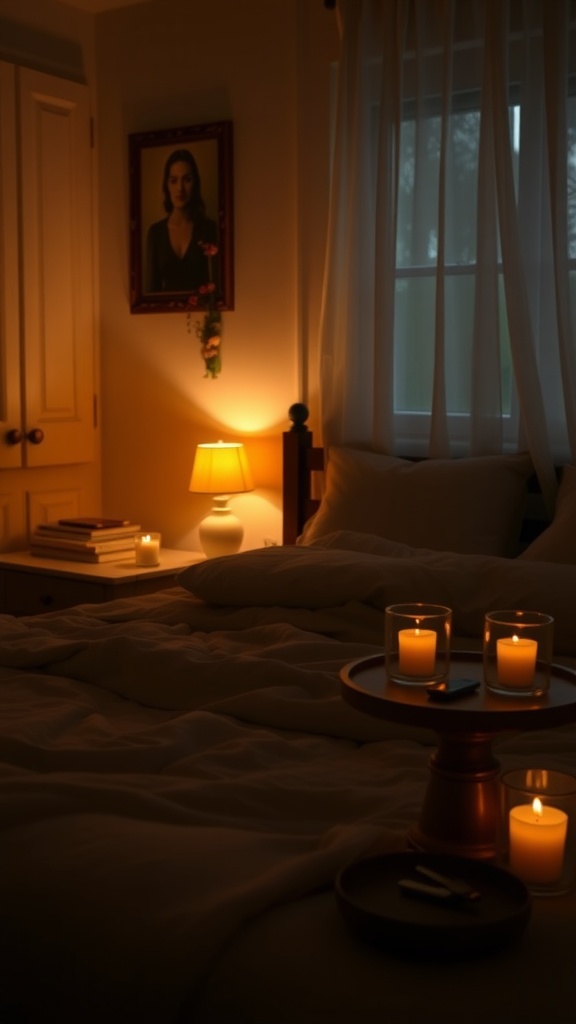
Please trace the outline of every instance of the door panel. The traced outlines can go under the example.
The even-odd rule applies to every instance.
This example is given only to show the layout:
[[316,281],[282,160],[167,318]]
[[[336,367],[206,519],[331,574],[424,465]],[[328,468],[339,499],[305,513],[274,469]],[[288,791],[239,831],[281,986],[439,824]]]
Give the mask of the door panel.
[[81,84],[60,80],[29,69],[18,69],[21,153],[21,201],[25,375],[26,431],[41,430],[44,436],[39,444],[25,443],[26,466],[46,466],[91,461],[95,456],[95,430],[93,420],[94,351],[92,293],[92,243],[90,118],[87,88]]
[[10,443],[9,431],[19,431],[23,434],[23,419],[21,411],[19,305],[19,281],[18,270],[19,256],[18,211],[17,197],[18,193],[16,141],[15,70],[13,65],[0,62],[0,469],[17,468],[22,464],[24,446],[22,442]]

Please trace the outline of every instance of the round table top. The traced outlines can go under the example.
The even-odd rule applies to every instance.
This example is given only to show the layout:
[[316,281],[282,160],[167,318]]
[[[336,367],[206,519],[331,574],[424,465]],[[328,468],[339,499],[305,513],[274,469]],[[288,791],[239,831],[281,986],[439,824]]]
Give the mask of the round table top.
[[452,652],[450,660],[450,679],[463,677],[480,680],[481,685],[475,693],[451,702],[442,703],[429,700],[426,687],[396,684],[387,679],[383,654],[360,659],[346,665],[341,672],[343,698],[350,704],[359,710],[384,719],[431,729],[439,733],[466,733],[533,730],[567,724],[576,720],[576,671],[553,664],[549,692],[538,698],[514,697],[495,694],[487,690],[483,683],[482,653],[474,652]]

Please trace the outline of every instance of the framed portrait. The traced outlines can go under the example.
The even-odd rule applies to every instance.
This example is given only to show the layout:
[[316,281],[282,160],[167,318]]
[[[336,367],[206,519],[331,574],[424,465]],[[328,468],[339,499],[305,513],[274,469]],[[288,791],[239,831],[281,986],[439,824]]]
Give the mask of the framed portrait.
[[130,202],[130,300],[132,313],[172,312],[209,309],[230,310],[234,308],[233,279],[233,192],[232,169],[232,122],[225,121],[129,135]]

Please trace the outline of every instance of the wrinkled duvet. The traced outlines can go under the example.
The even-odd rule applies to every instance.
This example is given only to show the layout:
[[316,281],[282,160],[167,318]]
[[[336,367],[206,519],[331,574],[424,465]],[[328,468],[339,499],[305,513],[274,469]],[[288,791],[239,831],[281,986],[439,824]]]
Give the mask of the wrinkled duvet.
[[[571,964],[576,941],[576,910],[572,896],[540,901],[520,942],[501,954],[464,964],[416,965],[364,947],[349,934],[336,909],[331,883],[340,867],[362,856],[404,848],[406,831],[419,812],[435,735],[374,719],[349,707],[341,696],[339,670],[353,659],[382,652],[383,608],[398,600],[434,600],[454,607],[459,647],[475,646],[486,606],[535,606],[556,615],[559,659],[571,665],[576,649],[572,609],[576,568],[494,559],[423,552],[421,559],[389,553],[384,543],[343,535],[312,547],[266,549],[192,566],[171,591],[21,619],[0,615],[0,1022],[97,1024],[269,1024],[475,1022],[546,1022],[569,1024],[576,1020],[576,991]],[[499,739],[496,753],[503,766],[544,764],[576,773],[576,728],[570,727]],[[474,995],[463,1016],[461,999]]]

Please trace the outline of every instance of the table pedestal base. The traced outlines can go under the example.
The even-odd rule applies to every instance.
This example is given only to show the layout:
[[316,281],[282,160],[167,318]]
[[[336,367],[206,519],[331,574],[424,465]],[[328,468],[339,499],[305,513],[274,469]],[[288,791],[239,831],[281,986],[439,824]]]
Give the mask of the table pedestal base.
[[439,746],[429,762],[430,776],[419,819],[407,835],[410,847],[428,852],[464,856],[479,859],[493,859],[497,856],[500,815],[499,763],[493,755],[491,747],[492,735],[485,733],[459,733],[440,736]]
[[[576,721],[576,676],[573,670],[553,665],[550,689],[541,702],[509,697],[499,699],[482,686],[465,700],[442,704],[429,699],[427,687],[393,685],[386,677],[384,653],[353,661],[341,671],[345,700],[358,710],[390,721],[433,730],[439,739],[439,747],[430,760],[429,782],[419,820],[409,833],[409,845],[422,851],[487,860],[498,858],[501,819],[499,765],[492,753],[491,744],[494,737],[506,733],[548,728]],[[450,671],[452,678],[482,678],[482,653],[452,651]]]

